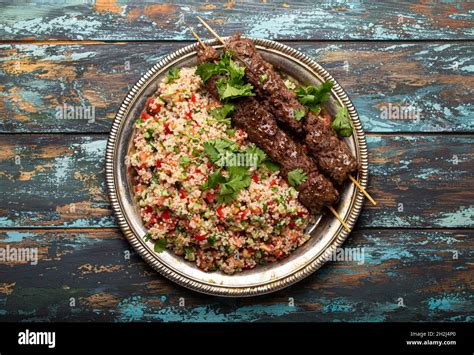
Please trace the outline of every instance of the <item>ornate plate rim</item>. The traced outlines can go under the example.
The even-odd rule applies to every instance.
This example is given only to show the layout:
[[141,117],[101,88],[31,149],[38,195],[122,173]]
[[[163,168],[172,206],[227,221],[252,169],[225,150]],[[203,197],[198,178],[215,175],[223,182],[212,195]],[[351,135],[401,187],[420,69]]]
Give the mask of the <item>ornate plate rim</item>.
[[[119,138],[118,133],[128,107],[135,99],[141,88],[159,71],[175,60],[195,52],[199,44],[193,43],[167,55],[146,72],[130,90],[120,106],[119,110],[114,119],[107,143],[105,164],[106,180],[110,202],[116,218],[123,233],[132,246],[148,264],[165,277],[184,287],[209,295],[235,297],[245,297],[266,294],[285,288],[307,277],[321,267],[332,253],[343,244],[349,234],[345,229],[339,228],[337,235],[321,254],[314,259],[285,278],[276,280],[270,280],[262,285],[246,287],[242,287],[208,284],[189,279],[156,259],[153,255],[140,241],[138,236],[134,234],[122,210],[116,185],[116,162],[115,158],[116,144]],[[334,83],[333,91],[339,100],[347,106],[354,130],[357,134],[356,148],[359,154],[359,166],[358,179],[360,184],[366,189],[368,180],[368,150],[362,125],[354,105],[338,82],[320,65],[312,59],[299,51],[284,44],[271,40],[251,38],[257,45],[278,54],[289,58],[302,64],[315,75],[320,77],[325,81],[329,80]],[[358,189],[346,221],[351,231],[361,211],[364,199],[362,192]],[[219,47],[217,40],[207,40],[205,44]]]

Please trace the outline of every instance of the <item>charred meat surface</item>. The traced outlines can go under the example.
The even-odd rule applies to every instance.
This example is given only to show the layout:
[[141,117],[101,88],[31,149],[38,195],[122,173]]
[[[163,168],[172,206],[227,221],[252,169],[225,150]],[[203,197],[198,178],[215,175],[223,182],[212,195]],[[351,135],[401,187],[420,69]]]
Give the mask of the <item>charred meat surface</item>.
[[268,100],[271,111],[281,123],[297,133],[302,133],[303,127],[301,122],[295,119],[295,111],[300,110],[305,111],[304,106],[299,103],[296,94],[287,88],[282,78],[266,60],[258,53],[254,44],[250,39],[242,38],[238,32],[227,41],[225,48],[238,56],[238,58],[244,62],[246,67],[246,78],[256,89],[259,96],[264,97]]
[[331,120],[328,115],[325,120],[309,112],[306,118],[304,125],[306,134],[305,138],[305,142],[312,156],[317,157],[318,167],[323,172],[338,184],[342,184],[352,172],[356,171],[358,167],[357,163],[348,146],[335,135],[331,127],[326,122]]
[[281,165],[283,176],[288,180],[288,173],[296,169],[301,169],[307,174],[307,180],[298,187],[299,193],[299,201],[312,212],[315,213],[320,212],[323,207],[331,205],[335,203],[339,196],[337,191],[332,184],[325,176],[320,174],[315,163],[304,151],[304,147],[292,139],[288,134],[278,127],[272,114],[263,108],[255,98],[240,99],[233,117],[234,124],[247,132],[249,140],[256,144],[269,155],[268,156]]

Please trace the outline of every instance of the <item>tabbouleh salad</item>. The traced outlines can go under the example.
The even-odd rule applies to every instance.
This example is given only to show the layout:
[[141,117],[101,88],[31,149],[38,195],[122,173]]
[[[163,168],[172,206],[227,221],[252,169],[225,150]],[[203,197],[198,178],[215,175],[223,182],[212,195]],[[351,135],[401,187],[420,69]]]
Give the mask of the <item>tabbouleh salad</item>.
[[194,68],[172,69],[162,81],[155,96],[148,99],[145,107],[135,125],[134,148],[126,161],[133,174],[133,188],[143,221],[148,231],[145,238],[153,240],[156,253],[169,249],[206,271],[218,270],[230,274],[282,259],[308,240],[310,236],[304,232],[310,218],[308,210],[298,201],[298,192],[281,177],[277,165],[268,159],[263,151],[246,140],[246,132],[233,128],[227,114],[233,109],[212,98],[203,87],[201,78]]

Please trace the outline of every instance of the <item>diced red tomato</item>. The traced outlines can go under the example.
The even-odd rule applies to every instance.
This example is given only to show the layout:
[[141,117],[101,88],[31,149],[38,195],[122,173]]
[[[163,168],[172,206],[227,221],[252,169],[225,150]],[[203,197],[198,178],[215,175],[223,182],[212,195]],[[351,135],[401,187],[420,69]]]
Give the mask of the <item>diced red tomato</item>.
[[300,212],[298,212],[297,215],[299,217],[303,217],[307,215],[307,213],[302,211]]
[[278,250],[276,250],[275,249],[274,254],[277,258],[279,257],[283,254],[282,251]]
[[260,179],[259,181],[259,178],[257,174],[254,174],[252,177],[252,179],[255,183],[259,183]]
[[159,103],[155,103],[155,99],[153,98],[149,98],[146,103],[146,105],[148,109],[149,112],[155,114],[159,113],[161,109],[161,105]]
[[156,100],[152,97],[151,97],[147,99],[146,104],[147,107],[151,106],[154,102]]
[[169,129],[169,124],[168,122],[164,122],[165,133],[167,134],[171,134],[172,132],[170,128]]
[[295,221],[290,221],[289,226],[290,228],[294,228],[296,226],[294,222]]
[[185,114],[186,117],[190,119],[193,117],[193,113],[191,109],[190,111],[189,111],[186,113]]
[[180,189],[179,192],[179,194],[182,199],[186,198],[187,194],[185,190],[184,189]]
[[247,214],[247,210],[245,210],[241,213],[240,218],[241,220],[245,219],[245,218]]
[[214,201],[215,197],[215,195],[211,193],[208,193],[206,196],[206,201],[207,199],[208,203],[212,203]]
[[161,213],[161,218],[164,220],[168,220],[170,219],[170,215],[169,210],[166,210]]
[[197,102],[196,101],[196,97],[194,93],[192,93],[190,98],[193,103]]
[[141,118],[145,121],[151,118],[152,116],[145,111],[144,110],[141,114]]
[[153,208],[150,206],[145,206],[143,209],[143,210],[145,213],[149,213],[153,212]]
[[153,212],[148,222],[151,225],[155,224],[156,222],[157,224],[158,218],[158,217],[156,213],[154,212]]
[[273,179],[270,183],[270,187],[274,187],[277,183],[275,179]]
[[157,160],[155,163],[156,168],[161,168],[162,164],[161,160]]
[[194,235],[194,238],[198,240],[198,241],[202,241],[206,240],[207,237],[209,233],[204,234],[202,235],[198,233]]
[[222,206],[219,206],[216,210],[217,215],[221,218],[225,218],[225,216],[222,210],[223,209]]

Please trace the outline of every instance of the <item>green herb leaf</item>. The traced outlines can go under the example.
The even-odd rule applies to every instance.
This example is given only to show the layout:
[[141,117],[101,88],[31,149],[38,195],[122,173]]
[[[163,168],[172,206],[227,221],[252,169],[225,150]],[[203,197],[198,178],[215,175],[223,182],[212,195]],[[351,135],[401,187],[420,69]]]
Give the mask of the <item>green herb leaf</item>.
[[213,236],[209,236],[207,239],[207,241],[209,244],[209,245],[213,246],[215,244],[216,240],[217,239]]
[[221,183],[225,183],[226,179],[221,173],[221,169],[218,169],[209,175],[208,178],[207,182],[201,187],[202,190],[206,190],[210,188],[215,188]]
[[191,161],[191,158],[189,156],[185,155],[184,155],[179,158],[179,163],[182,167],[186,168],[190,165]]
[[231,53],[227,51],[221,56],[219,63],[211,63],[207,62],[199,65],[195,73],[200,76],[204,83],[216,74],[221,76],[216,83],[219,95],[222,100],[231,99],[244,96],[254,96],[252,85],[244,82],[245,68],[240,66],[231,59]]
[[296,121],[300,121],[305,115],[305,111],[302,109],[295,109],[294,112],[294,117]]
[[268,75],[266,74],[262,74],[259,78],[260,83],[262,83],[262,84],[266,82],[268,79]]
[[218,74],[219,72],[219,67],[217,64],[208,62],[204,62],[198,66],[195,73],[200,76],[202,80],[204,83],[208,80],[214,75]]
[[221,120],[226,119],[228,115],[234,111],[235,107],[235,105],[230,103],[227,103],[222,106],[214,109],[210,109],[209,112],[213,117],[219,120]]
[[302,169],[298,168],[298,169],[293,170],[288,173],[288,183],[292,186],[296,187],[307,180],[307,176]]
[[151,235],[150,233],[146,233],[143,238],[145,242],[147,242],[151,239]]
[[254,144],[250,144],[248,148],[246,149],[245,153],[252,156],[252,157],[256,157],[256,165],[257,167],[261,165],[267,158],[267,156],[265,152],[259,148]]
[[311,85],[304,87],[296,87],[295,91],[298,97],[298,101],[303,105],[307,107],[316,114],[320,112],[322,104],[329,99],[333,83],[328,81],[329,82],[325,82],[318,87]]
[[165,249],[166,251],[167,242],[166,238],[163,238],[156,240],[154,246],[154,251],[158,253],[163,252]]
[[343,106],[344,107],[340,107],[331,125],[331,126],[336,132],[339,136],[344,137],[348,137],[352,135],[353,131],[352,127],[350,123],[349,113],[347,107]]
[[266,168],[272,172],[275,172],[280,170],[280,166],[279,164],[272,161],[268,159],[263,162],[263,163]]
[[181,69],[176,67],[169,70],[166,77],[166,81],[167,83],[171,83],[176,80],[179,79],[180,70]]
[[253,92],[253,86],[247,82],[246,84],[234,82],[221,78],[216,82],[216,86],[218,90],[219,96],[221,100],[234,99],[239,97],[250,96],[256,96]]

